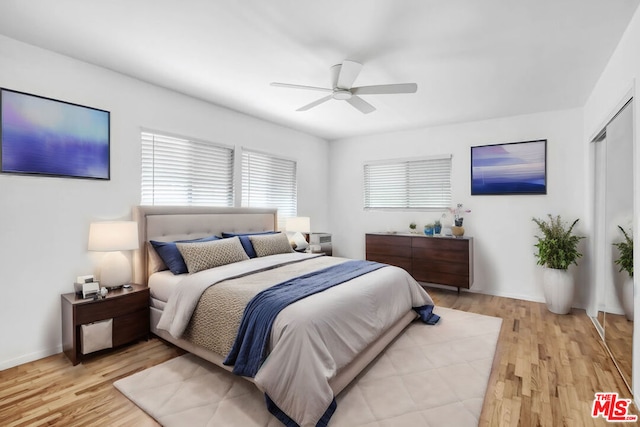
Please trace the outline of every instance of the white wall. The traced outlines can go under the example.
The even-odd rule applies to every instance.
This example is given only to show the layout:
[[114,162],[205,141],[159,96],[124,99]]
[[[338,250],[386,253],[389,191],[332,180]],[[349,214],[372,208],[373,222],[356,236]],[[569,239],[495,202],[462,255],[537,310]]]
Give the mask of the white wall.
[[[334,249],[337,255],[358,258],[365,257],[365,232],[407,230],[410,222],[415,220],[419,227],[440,217],[440,212],[415,212],[363,211],[363,163],[372,160],[415,157],[442,154],[452,154],[453,204],[460,203],[473,211],[464,218],[465,235],[474,236],[475,281],[471,291],[537,301],[544,300],[539,278],[540,272],[533,254],[537,226],[531,221],[532,217],[545,217],[547,213],[558,214],[568,220],[584,217],[584,188],[583,184],[585,147],[582,131],[582,110],[576,109],[492,120],[339,140],[330,142],[330,215],[333,228]],[[523,196],[470,196],[470,146],[533,140],[547,139],[548,194]],[[578,270],[578,290],[575,306],[584,306],[586,289],[580,285],[584,281],[583,266],[589,259],[581,260]],[[583,243],[580,248],[586,249],[587,245]],[[584,228],[579,224],[578,232]]]
[[0,36],[0,86],[111,111],[111,181],[104,181],[8,175],[0,175],[0,283],[2,290],[0,302],[0,370],[61,351],[60,294],[72,291],[72,284],[76,275],[92,273],[100,257],[87,251],[88,224],[94,220],[130,218],[131,208],[140,202],[140,126],[226,144],[248,147],[298,160],[298,214],[311,216],[314,230],[328,229],[327,193],[328,143],[324,140],[266,122],[44,50]]
[[[640,254],[638,248],[638,230],[640,230],[640,171],[638,165],[640,165],[640,152],[638,138],[638,133],[640,129],[640,91],[638,87],[640,72],[640,8],[634,15],[620,42],[590,96],[584,108],[584,134],[588,139],[605,126],[610,119],[613,113],[621,107],[620,103],[629,96],[634,96],[634,179],[633,183],[634,205],[634,266],[636,271],[640,261]],[[634,328],[632,387],[636,392],[636,405],[640,405],[640,374],[640,328]],[[635,275],[635,296],[634,300],[635,318],[640,318],[640,296],[637,289],[638,279]]]

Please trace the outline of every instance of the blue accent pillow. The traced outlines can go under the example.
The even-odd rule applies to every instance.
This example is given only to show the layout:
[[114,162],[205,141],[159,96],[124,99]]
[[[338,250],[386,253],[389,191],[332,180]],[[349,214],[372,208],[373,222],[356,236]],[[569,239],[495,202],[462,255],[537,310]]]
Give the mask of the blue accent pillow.
[[265,232],[236,233],[225,232],[221,233],[223,238],[226,238],[238,236],[245,251],[250,258],[256,258],[257,255],[249,238],[249,236],[253,235],[257,235],[276,234],[280,231],[267,231]]
[[183,243],[202,242],[218,240],[221,238],[217,236],[210,236],[201,238],[189,240],[183,240],[168,242],[155,241],[151,240],[150,242],[162,260],[172,273],[176,275],[179,274],[187,273],[188,269],[184,260],[175,243]]

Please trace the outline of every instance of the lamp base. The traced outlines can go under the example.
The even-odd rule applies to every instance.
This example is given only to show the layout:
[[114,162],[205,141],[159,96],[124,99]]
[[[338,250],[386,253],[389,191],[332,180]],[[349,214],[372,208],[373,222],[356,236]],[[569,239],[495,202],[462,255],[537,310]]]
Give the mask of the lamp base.
[[132,275],[130,262],[122,252],[119,251],[115,252],[110,252],[105,255],[100,265],[100,285],[105,287],[108,289],[116,289],[131,282]]

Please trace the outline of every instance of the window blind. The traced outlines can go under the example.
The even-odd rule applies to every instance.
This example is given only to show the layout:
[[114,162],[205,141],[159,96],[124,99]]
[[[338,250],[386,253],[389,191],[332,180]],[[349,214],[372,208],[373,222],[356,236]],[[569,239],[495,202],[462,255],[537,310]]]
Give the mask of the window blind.
[[451,156],[446,156],[412,160],[394,160],[364,164],[364,209],[447,209],[451,204]]
[[141,136],[142,165],[141,204],[146,205],[195,205],[218,206],[233,206],[233,176],[234,152],[232,148],[203,141],[199,141],[142,131]]
[[276,157],[268,154],[243,149],[242,156],[242,207],[254,207],[277,208],[279,227],[283,229],[285,218],[297,216],[297,170],[295,161]]

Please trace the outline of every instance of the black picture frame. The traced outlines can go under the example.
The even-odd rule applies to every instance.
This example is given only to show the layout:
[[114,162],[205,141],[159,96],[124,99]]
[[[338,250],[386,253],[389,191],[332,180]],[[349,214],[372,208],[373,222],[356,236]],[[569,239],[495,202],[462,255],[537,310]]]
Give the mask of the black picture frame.
[[0,87],[0,173],[105,180],[110,180],[110,111],[108,111]]
[[540,195],[547,194],[547,139],[496,144],[471,147],[471,195]]

